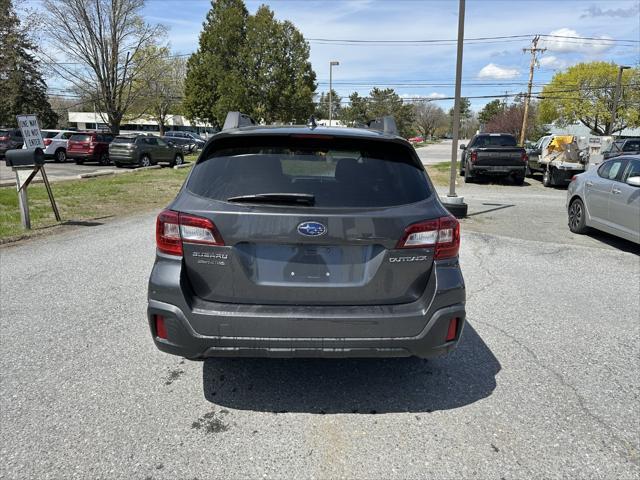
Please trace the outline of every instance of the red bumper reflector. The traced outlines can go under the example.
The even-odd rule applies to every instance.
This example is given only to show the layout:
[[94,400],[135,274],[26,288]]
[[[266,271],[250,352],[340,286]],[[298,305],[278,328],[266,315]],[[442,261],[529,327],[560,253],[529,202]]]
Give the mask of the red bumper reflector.
[[164,317],[159,315],[155,315],[154,318],[155,320],[156,336],[162,339],[167,339],[167,334]]
[[459,318],[452,318],[450,321],[446,338],[447,343],[449,341],[455,340],[457,331],[458,319]]

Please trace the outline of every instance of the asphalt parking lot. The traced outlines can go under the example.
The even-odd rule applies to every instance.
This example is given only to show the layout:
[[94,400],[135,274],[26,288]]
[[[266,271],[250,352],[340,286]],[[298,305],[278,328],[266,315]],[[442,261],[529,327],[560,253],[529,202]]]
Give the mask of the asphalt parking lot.
[[564,190],[545,189],[534,179],[522,187],[495,184],[459,186],[470,206],[470,217],[463,221],[460,259],[468,289],[468,322],[459,348],[448,357],[431,360],[214,360],[191,362],[156,351],[145,320],[146,283],[154,255],[154,214],[146,214],[0,248],[1,288],[0,387],[0,477],[7,478],[399,478],[637,478],[640,474],[640,361],[640,257],[635,246],[608,236],[574,236],[568,232],[564,215]]

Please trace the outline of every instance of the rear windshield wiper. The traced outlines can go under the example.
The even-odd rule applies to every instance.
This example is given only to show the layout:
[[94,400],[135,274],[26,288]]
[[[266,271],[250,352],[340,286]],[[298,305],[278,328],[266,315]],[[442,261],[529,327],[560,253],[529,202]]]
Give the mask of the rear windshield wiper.
[[269,203],[295,205],[299,204],[302,205],[307,205],[311,206],[315,204],[315,197],[313,194],[299,193],[263,193],[259,194],[244,195],[231,197],[226,200],[229,202],[260,203]]

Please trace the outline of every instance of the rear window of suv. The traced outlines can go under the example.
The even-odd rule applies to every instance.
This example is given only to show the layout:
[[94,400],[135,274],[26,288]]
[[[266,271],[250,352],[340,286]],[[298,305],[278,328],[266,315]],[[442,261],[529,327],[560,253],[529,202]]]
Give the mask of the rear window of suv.
[[91,137],[91,135],[85,134],[75,134],[71,136],[69,140],[79,142],[86,142],[90,141]]
[[236,147],[219,150],[195,165],[187,183],[187,189],[195,194],[217,200],[225,201],[232,197],[270,193],[291,193],[310,194],[315,197],[315,207],[384,207],[415,203],[430,197],[431,190],[424,171],[416,165],[405,147],[391,143],[369,142],[357,142],[353,145],[325,146],[293,146],[279,145]]
[[130,137],[115,137],[113,141],[111,142],[114,144],[130,144],[135,143],[136,138]]

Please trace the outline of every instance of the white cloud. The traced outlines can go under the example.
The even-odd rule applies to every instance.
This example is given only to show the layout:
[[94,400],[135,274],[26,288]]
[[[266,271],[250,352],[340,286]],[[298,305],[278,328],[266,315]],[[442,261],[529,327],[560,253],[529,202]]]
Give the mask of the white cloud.
[[516,68],[502,67],[493,63],[489,63],[480,70],[478,74],[478,78],[483,79],[512,79],[517,77],[520,75],[520,71]]
[[595,17],[623,17],[621,18],[629,17],[640,12],[640,5],[636,5],[629,8],[623,9],[624,8],[610,9],[602,10],[600,7],[594,6],[589,7],[581,16],[580,18]]
[[539,63],[541,67],[552,69],[562,69],[567,66],[567,62],[555,56],[551,55],[544,55],[539,59]]
[[[539,46],[546,48],[551,51],[568,53],[568,52],[591,53],[601,53],[615,47],[611,37],[607,36],[591,37],[587,39],[577,33],[577,31],[567,28],[562,28],[549,33],[550,37],[543,37]],[[574,37],[572,38],[562,38],[564,37]]]
[[432,92],[427,95],[428,98],[435,99],[439,99],[447,97],[445,94],[437,92]]

